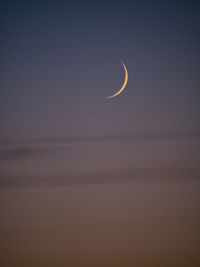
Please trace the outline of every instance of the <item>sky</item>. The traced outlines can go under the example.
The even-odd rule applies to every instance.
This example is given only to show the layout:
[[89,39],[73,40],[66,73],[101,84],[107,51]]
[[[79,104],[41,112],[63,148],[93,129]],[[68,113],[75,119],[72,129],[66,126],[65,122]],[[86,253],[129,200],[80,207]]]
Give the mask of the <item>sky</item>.
[[[1,32],[0,61],[0,215],[3,219],[0,232],[3,237],[0,246],[5,257],[0,259],[2,266],[66,266],[104,266],[138,266],[183,266],[196,266],[200,261],[197,250],[200,239],[198,234],[200,221],[199,213],[200,141],[200,74],[200,4],[196,1],[145,1],[59,1],[2,1],[0,5],[0,28]],[[124,91],[113,99],[105,99],[120,89],[124,80],[124,70],[121,62],[125,63],[128,73],[128,82]],[[70,254],[69,260],[65,257]]]
[[[21,170],[23,164],[17,164],[17,160],[41,159],[57,155],[59,160],[51,160],[55,164],[63,162],[65,168],[58,166],[56,172],[73,167],[76,171],[83,172],[82,164],[87,166],[88,171],[93,168],[91,162],[103,171],[109,168],[115,170],[120,166],[125,169],[133,168],[134,149],[142,142],[141,154],[144,159],[137,160],[139,165],[143,165],[143,161],[158,161],[162,159],[167,169],[176,160],[180,166],[199,170],[198,163],[198,149],[200,133],[199,62],[199,4],[193,1],[176,1],[163,3],[155,1],[112,2],[60,1],[19,3],[3,2],[1,10],[2,43],[0,51],[1,62],[0,99],[1,103],[0,138],[1,146],[0,157],[3,162],[3,174],[10,176],[11,168],[5,164],[6,160]],[[115,98],[107,99],[105,97],[113,94],[119,90],[124,80],[124,72],[121,60],[125,63],[129,76],[125,90]],[[151,142],[151,147],[146,149],[145,145],[147,141]],[[18,171],[14,169],[13,174],[18,176]],[[29,169],[28,176],[32,175]],[[44,163],[39,164],[44,168]]]
[[[81,1],[34,2],[30,3],[22,2],[17,3],[6,1],[1,8],[2,32],[1,36],[2,42],[0,53],[1,61],[0,65],[1,69],[0,99],[1,103],[1,138],[19,138],[80,136],[116,134],[167,132],[174,133],[181,132],[199,131],[199,50],[199,5],[193,1],[170,2],[160,3],[155,1],[111,2],[98,2],[93,3]],[[121,61],[126,64],[129,75],[128,85],[123,94],[114,99],[107,100],[104,98],[119,90],[124,80],[124,73]]]

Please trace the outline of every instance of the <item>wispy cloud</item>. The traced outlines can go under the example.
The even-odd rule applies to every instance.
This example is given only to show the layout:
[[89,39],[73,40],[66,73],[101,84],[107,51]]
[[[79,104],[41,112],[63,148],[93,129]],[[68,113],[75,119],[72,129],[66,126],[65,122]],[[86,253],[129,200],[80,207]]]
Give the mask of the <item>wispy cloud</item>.
[[67,174],[63,176],[50,176],[46,177],[42,176],[33,177],[11,176],[7,175],[2,179],[0,181],[0,189],[7,188],[30,187],[53,186],[59,186],[96,185],[110,184],[125,183],[133,182],[142,183],[148,183],[157,182],[161,183],[166,182],[176,182],[181,181],[183,182],[200,181],[200,168],[179,167],[171,169],[166,166],[161,168],[138,168],[120,169],[116,169],[112,171],[98,171],[91,173],[83,173],[80,175],[73,175]]
[[[153,163],[149,159],[151,153],[146,155],[148,165],[144,159],[139,159],[139,163],[133,161],[133,167],[130,159],[129,166],[122,162],[123,167],[118,168],[119,161],[117,156],[113,154],[116,159],[111,165],[106,165],[104,169],[99,162],[104,155],[107,154],[107,150],[99,152],[99,155],[96,159],[95,157],[98,152],[95,145],[95,153],[87,143],[114,142],[140,142],[147,141],[154,142],[165,140],[195,139],[200,139],[200,132],[183,132],[181,133],[165,133],[114,135],[55,138],[28,139],[14,140],[1,140],[2,147],[0,150],[0,158],[3,168],[1,169],[0,188],[39,186],[61,186],[103,184],[115,183],[136,182],[149,182],[182,181],[199,180],[200,174],[200,169],[197,163],[197,153],[192,150],[191,155],[182,157],[178,154],[174,157],[161,158],[161,161],[158,154]],[[48,171],[44,173],[40,172],[40,168],[44,162],[36,159],[45,158],[50,159],[51,165],[49,165],[50,171],[52,167],[53,172]],[[25,161],[18,165],[17,160],[23,160],[26,159],[33,159],[25,172],[21,172],[19,168],[26,169],[26,165]],[[81,164],[91,161],[97,165],[90,169],[87,164],[87,173]],[[84,146],[75,145],[77,143],[84,144]],[[11,171],[14,165],[16,170]],[[20,173],[26,173],[27,175],[20,175]],[[56,163],[62,161],[61,165]],[[160,144],[158,143],[158,147],[160,150]],[[137,151],[130,155],[135,155]],[[35,169],[34,176],[32,170]],[[200,141],[195,140],[195,143]]]
[[48,144],[66,143],[87,142],[125,142],[146,141],[157,141],[161,140],[178,139],[190,139],[195,138],[199,139],[200,137],[200,132],[198,131],[194,131],[192,132],[178,132],[172,133],[174,132],[164,133],[148,133],[126,134],[101,135],[85,136],[71,136],[67,137],[47,138],[49,137],[43,138],[34,138],[30,139],[26,138],[20,139],[7,139],[9,138],[1,139],[0,142],[1,144],[24,143],[29,143]]
[[49,149],[47,148],[29,147],[23,147],[23,146],[19,148],[11,148],[0,150],[0,160],[16,160],[28,158],[37,157],[41,155],[43,155],[48,152]]

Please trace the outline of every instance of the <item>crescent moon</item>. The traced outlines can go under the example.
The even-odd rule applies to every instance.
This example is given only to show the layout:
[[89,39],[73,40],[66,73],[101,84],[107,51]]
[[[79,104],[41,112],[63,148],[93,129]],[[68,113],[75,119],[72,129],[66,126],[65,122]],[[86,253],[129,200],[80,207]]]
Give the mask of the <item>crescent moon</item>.
[[124,63],[122,62],[120,63],[123,65],[125,73],[125,77],[124,82],[120,90],[113,95],[106,97],[108,99],[113,98],[120,94],[125,88],[127,84],[128,80],[128,72],[126,67]]

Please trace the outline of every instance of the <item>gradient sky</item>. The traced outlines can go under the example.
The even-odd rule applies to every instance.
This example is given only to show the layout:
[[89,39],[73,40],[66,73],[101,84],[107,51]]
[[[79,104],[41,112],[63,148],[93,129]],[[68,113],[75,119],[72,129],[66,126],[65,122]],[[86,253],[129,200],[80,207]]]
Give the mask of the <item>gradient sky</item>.
[[[103,1],[90,3],[85,1],[23,2],[14,2],[6,1],[1,7],[1,18],[2,22],[0,58],[1,78],[0,82],[1,138],[28,138],[75,136],[91,136],[95,135],[168,132],[172,133],[199,132],[200,97],[199,88],[200,46],[199,29],[200,18],[199,13],[200,8],[196,1],[169,1],[165,2],[149,1],[113,2]],[[129,74],[129,80],[126,90],[117,98],[108,100],[104,98],[117,91],[120,87],[124,78],[124,71],[119,61],[125,61]]]
[[[199,246],[200,242],[199,228],[200,222],[199,208],[200,198],[200,74],[200,4],[196,1],[66,1],[5,1],[0,4],[1,37],[0,54],[0,250],[0,266],[8,267],[57,266],[97,266],[144,267],[200,266]],[[129,76],[127,87],[120,95],[112,99],[104,98],[118,91],[124,80],[124,72],[121,61],[125,63]]]

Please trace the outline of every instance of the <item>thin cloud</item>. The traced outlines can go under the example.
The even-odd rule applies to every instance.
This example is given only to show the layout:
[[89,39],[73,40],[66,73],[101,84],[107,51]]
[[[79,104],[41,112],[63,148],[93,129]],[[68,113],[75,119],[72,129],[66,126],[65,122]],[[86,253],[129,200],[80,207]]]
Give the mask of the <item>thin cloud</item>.
[[44,148],[25,147],[21,147],[21,148],[10,149],[0,150],[0,159],[1,161],[6,160],[15,160],[24,159],[32,157],[37,157],[46,153],[48,149]]
[[62,137],[54,138],[22,139],[2,139],[1,138],[0,143],[6,144],[21,143],[28,143],[49,144],[71,143],[97,142],[126,142],[147,141],[158,141],[163,140],[184,139],[199,139],[200,137],[200,133],[199,131],[195,131],[193,132],[188,132],[166,133],[144,133],[132,134],[104,135],[84,136]]
[[97,185],[112,184],[123,183],[121,184],[133,182],[140,183],[150,183],[181,182],[189,182],[196,181],[200,182],[200,168],[191,168],[181,167],[171,169],[166,166],[165,168],[142,168],[120,169],[106,172],[84,173],[81,175],[73,175],[67,174],[62,176],[58,176],[38,177],[40,176],[33,177],[7,176],[0,180],[0,188],[3,189],[10,188],[33,187],[44,187],[48,186],[52,187],[57,186],[74,186]]

